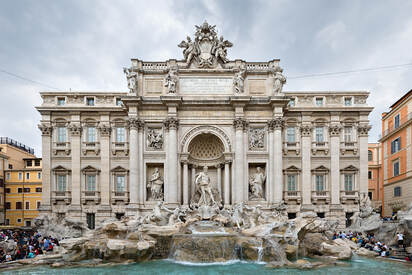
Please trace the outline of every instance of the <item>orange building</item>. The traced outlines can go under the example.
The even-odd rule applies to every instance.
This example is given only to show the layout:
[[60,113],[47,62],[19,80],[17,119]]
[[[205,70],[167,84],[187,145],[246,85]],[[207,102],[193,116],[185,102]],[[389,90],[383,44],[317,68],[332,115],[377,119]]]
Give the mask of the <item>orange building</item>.
[[374,208],[378,210],[382,204],[384,189],[383,191],[383,185],[380,177],[382,161],[381,160],[381,143],[369,143],[368,146],[368,194]]
[[412,126],[412,90],[411,90],[403,96],[392,105],[390,107],[390,111],[382,114],[382,137],[380,140],[382,148],[381,156],[382,162],[382,170],[380,174],[384,186],[383,211],[383,216],[389,216],[401,209],[406,208],[408,204],[412,202],[412,153],[411,148]]

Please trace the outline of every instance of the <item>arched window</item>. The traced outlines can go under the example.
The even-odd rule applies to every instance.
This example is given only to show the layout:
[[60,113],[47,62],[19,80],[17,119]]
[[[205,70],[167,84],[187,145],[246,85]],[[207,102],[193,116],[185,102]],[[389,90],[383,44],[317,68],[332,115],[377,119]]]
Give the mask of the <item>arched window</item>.
[[372,161],[373,159],[373,154],[371,150],[368,150],[368,161]]

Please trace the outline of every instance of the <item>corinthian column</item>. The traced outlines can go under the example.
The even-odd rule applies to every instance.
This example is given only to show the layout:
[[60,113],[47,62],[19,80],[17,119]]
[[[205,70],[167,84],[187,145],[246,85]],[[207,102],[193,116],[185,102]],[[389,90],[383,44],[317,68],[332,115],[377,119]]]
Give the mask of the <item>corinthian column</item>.
[[371,126],[367,124],[362,124],[358,126],[359,147],[360,163],[359,173],[360,183],[359,189],[360,191],[361,198],[368,195],[368,174],[367,176],[368,170],[368,133],[371,128]]
[[275,180],[274,165],[274,142],[273,133],[274,129],[273,124],[273,120],[269,120],[268,123],[268,151],[269,155],[268,162],[268,166],[266,169],[267,178],[266,179],[266,197],[269,204],[273,203],[274,184]]
[[81,170],[80,163],[81,141],[81,136],[82,128],[79,121],[72,121],[68,128],[70,133],[71,151],[71,158],[72,180],[72,187],[71,194],[72,198],[71,205],[71,211],[77,212],[81,211],[80,205],[81,191]]
[[340,205],[340,149],[339,151],[340,143],[340,138],[341,126],[338,124],[334,124],[329,126],[330,142],[331,164],[331,190],[330,188],[331,194],[331,205]]
[[273,152],[274,157],[273,161],[274,167],[273,165],[274,178],[275,180],[273,184],[273,203],[277,204],[281,202],[283,197],[283,166],[282,143],[282,130],[284,126],[284,121],[282,117],[277,117],[272,120],[273,134],[274,143],[273,146]]
[[139,119],[135,117],[131,117],[128,119],[129,135],[129,157],[130,179],[129,191],[130,193],[130,204],[133,208],[133,206],[137,206],[138,200],[138,184],[139,180],[138,171],[138,129],[141,123]]
[[51,146],[52,142],[51,140],[52,130],[53,130],[52,126],[48,124],[43,123],[38,126],[42,133],[42,201],[40,207],[40,212],[45,213],[51,213],[51,200],[50,202],[52,188],[51,187]]
[[308,124],[302,125],[300,129],[301,133],[302,142],[301,146],[302,158],[302,207],[307,206],[306,207],[311,205],[311,146],[312,130],[312,126]]
[[244,195],[247,190],[243,190],[245,189],[244,183],[245,181],[244,176],[244,168],[245,170],[243,158],[244,157],[243,150],[244,146],[243,141],[243,131],[247,124],[245,120],[241,118],[236,118],[233,123],[235,130],[235,177],[234,184],[232,184],[232,195],[233,203],[238,203],[243,201]]
[[110,194],[111,196],[110,187],[110,137],[111,129],[110,125],[106,124],[101,124],[98,128],[100,132],[101,157],[101,180],[100,178],[101,204],[103,206],[110,206]]
[[178,167],[177,144],[177,131],[179,123],[178,119],[174,117],[168,117],[164,122],[165,127],[169,132],[168,136],[167,167],[168,168],[167,175],[167,180],[164,186],[165,194],[165,199],[167,203],[172,204],[178,206]]

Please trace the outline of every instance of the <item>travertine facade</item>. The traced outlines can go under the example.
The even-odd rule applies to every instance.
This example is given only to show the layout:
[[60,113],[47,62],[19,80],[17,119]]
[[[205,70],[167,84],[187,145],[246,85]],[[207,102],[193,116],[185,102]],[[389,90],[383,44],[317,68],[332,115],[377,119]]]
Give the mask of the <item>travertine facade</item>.
[[227,49],[233,44],[217,35],[216,28],[205,23],[197,28],[194,39],[189,38],[178,45],[184,49],[184,60],[170,60],[163,62],[148,62],[132,59],[132,67],[124,69],[128,81],[129,93],[64,92],[54,93],[41,93],[43,104],[37,108],[42,115],[41,123],[43,154],[43,211],[59,216],[69,215],[87,220],[92,228],[94,222],[109,217],[142,213],[152,208],[158,200],[163,200],[169,206],[190,205],[192,197],[199,193],[196,185],[204,168],[214,188],[204,196],[213,199],[217,192],[222,201],[222,207],[240,202],[262,206],[269,211],[271,207],[285,202],[291,217],[305,210],[313,210],[321,216],[343,218],[359,210],[359,197],[368,194],[368,115],[372,108],[367,106],[368,92],[284,92],[282,89],[286,79],[277,59],[266,62],[231,61],[227,59]]

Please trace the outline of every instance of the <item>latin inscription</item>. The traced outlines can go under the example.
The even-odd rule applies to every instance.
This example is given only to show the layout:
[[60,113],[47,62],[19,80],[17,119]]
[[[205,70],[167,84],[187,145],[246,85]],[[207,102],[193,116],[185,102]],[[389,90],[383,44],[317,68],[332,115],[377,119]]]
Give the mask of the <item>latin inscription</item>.
[[232,78],[214,78],[210,77],[206,78],[194,78],[182,77],[179,81],[179,89],[180,93],[185,94],[231,94],[232,92],[233,82]]

